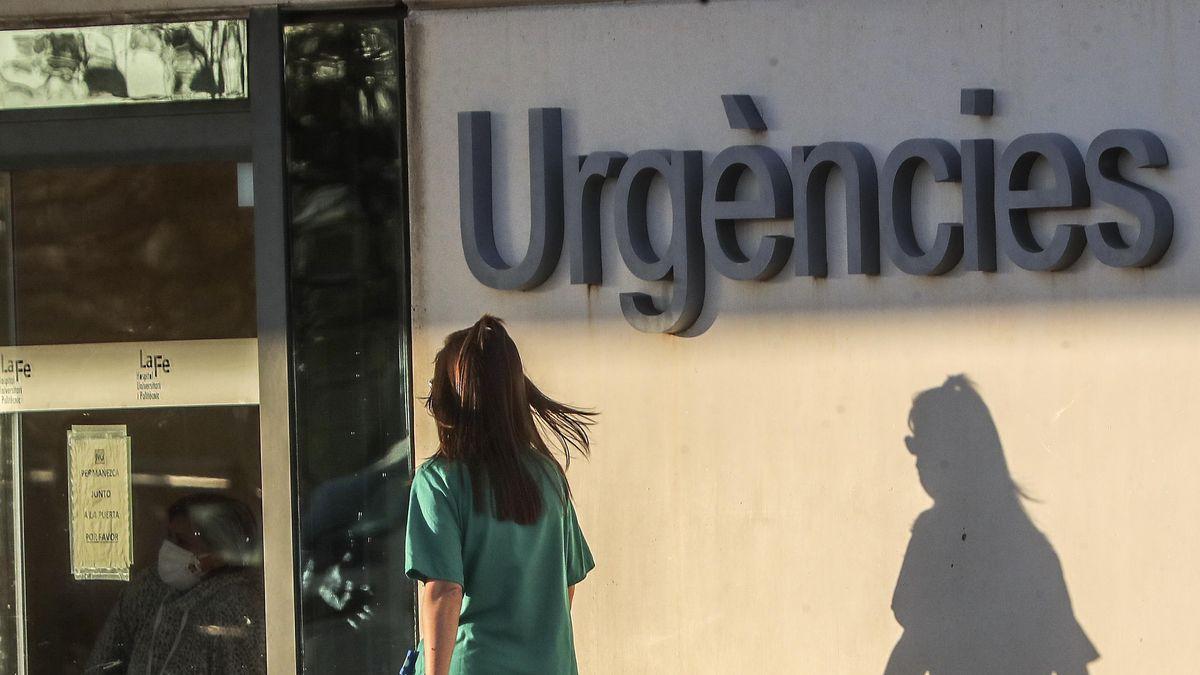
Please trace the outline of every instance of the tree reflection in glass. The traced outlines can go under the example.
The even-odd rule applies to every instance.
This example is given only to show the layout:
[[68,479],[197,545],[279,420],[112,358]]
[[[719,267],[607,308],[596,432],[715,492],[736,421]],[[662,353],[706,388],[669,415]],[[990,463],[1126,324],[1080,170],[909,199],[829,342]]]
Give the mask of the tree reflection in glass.
[[245,22],[240,20],[212,20],[205,21],[0,31],[0,109],[10,109],[200,99],[246,98]]
[[285,30],[285,98],[290,209],[290,303],[294,367],[298,499],[300,514],[302,658],[307,673],[395,673],[413,639],[412,587],[403,572],[403,533],[411,468],[407,387],[407,338],[402,183],[400,36],[396,19],[329,21],[289,25]]

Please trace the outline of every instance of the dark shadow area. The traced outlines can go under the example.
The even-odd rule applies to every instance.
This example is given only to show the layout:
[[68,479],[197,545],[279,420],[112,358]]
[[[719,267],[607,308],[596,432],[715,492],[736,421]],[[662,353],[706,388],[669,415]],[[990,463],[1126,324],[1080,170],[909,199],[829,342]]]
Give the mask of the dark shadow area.
[[998,433],[988,408],[966,376],[952,376],[941,386],[917,394],[909,415],[911,434],[904,441],[915,458],[919,480],[935,504],[917,517],[893,596],[892,610],[904,630],[887,663],[884,675],[975,674],[1073,675],[1088,672],[1088,664],[1100,656],[1075,618],[1060,562],[1048,539],[1038,530],[1022,506],[1023,494],[1011,477]]

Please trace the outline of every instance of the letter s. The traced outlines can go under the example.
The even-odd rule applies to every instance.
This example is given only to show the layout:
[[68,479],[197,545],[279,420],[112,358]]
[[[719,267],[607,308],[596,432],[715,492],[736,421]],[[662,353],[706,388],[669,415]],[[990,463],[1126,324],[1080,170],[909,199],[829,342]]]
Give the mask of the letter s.
[[1139,233],[1132,243],[1126,242],[1116,222],[1102,222],[1086,227],[1088,246],[1102,263],[1114,267],[1147,267],[1159,261],[1170,245],[1173,235],[1173,211],[1168,201],[1162,194],[1122,177],[1117,163],[1122,152],[1128,152],[1140,168],[1155,168],[1168,166],[1168,155],[1162,142],[1153,132],[1137,129],[1115,129],[1102,132],[1088,147],[1086,162],[1087,179],[1093,194],[1105,202],[1132,213],[1139,222]]

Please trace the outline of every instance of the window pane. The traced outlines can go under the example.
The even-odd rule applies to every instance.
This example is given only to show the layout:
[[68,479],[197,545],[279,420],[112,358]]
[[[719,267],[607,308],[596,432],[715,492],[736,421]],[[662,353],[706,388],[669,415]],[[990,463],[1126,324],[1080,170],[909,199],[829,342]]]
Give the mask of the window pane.
[[156,102],[201,99],[234,99],[246,97],[246,23],[242,20],[209,20],[205,21],[29,29],[0,31],[0,109],[11,109]]
[[17,283],[17,330],[22,345],[106,342],[255,337],[256,325],[253,235],[253,209],[237,206],[237,164],[228,162],[52,169],[12,173],[15,208],[14,251]]
[[[245,354],[256,335],[252,210],[238,205],[238,171],[234,162],[198,163],[21,171],[3,176],[11,188],[11,228],[3,230],[0,280],[11,277],[13,292],[0,293],[6,359],[25,352],[39,354],[31,377],[56,377],[62,389],[79,393],[69,410],[24,407],[0,417],[0,463],[15,475],[3,488],[12,496],[0,525],[4,601],[12,611],[0,623],[0,673],[14,672],[19,658],[33,674],[68,675],[106,664],[118,672],[146,672],[148,668],[211,673],[263,671],[262,570],[258,545],[262,503],[256,375],[253,368],[206,368],[186,354],[197,348]],[[102,450],[87,458],[95,464],[84,473],[69,459],[68,431],[111,424],[129,437],[128,460],[109,462]],[[99,354],[119,350],[118,377],[101,367]],[[175,364],[151,359],[150,373],[144,372],[143,352],[174,354]],[[8,371],[0,371],[0,393],[22,388]],[[207,404],[190,404],[201,388],[213,395]],[[247,399],[244,377],[255,383]],[[105,558],[116,549],[133,554]]]
[[295,24],[285,28],[285,98],[291,223],[290,305],[293,334],[298,496],[300,515],[302,658],[306,673],[395,674],[413,640],[413,592],[403,570],[404,526],[411,461],[407,391],[407,319],[402,190],[400,35],[396,19],[342,20]]
[[[256,569],[258,598],[235,597],[236,608],[218,606],[221,600],[201,598],[204,585],[188,590],[201,600],[187,626],[180,630],[179,617],[156,637],[152,628],[159,602],[129,602],[135,591],[159,581],[140,577],[156,573],[159,551],[167,531],[167,509],[182,497],[198,494],[218,494],[232,498],[251,508],[256,522],[261,522],[258,407],[252,406],[20,413],[25,515],[24,531],[26,606],[30,674],[56,675],[85,672],[86,664],[122,660],[133,669],[147,660],[146,644],[162,645],[165,635],[183,634],[182,653],[172,662],[182,672],[213,673],[206,661],[220,652],[217,640],[190,639],[211,618],[217,619],[216,629],[240,628],[222,618],[243,611],[261,622],[261,569]],[[134,562],[130,581],[76,580],[71,578],[66,433],[73,425],[124,424],[131,439]],[[116,620],[133,627],[132,643],[123,647],[101,632],[106,620]],[[165,658],[169,643],[158,658]]]

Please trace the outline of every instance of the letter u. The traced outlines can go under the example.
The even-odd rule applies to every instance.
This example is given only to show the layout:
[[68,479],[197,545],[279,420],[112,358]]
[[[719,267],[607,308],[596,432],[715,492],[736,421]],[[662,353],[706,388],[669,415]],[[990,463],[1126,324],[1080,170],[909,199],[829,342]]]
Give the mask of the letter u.
[[527,252],[517,265],[508,265],[496,248],[493,206],[492,153],[490,111],[459,112],[458,117],[459,142],[460,228],[464,255],[472,273],[483,285],[502,290],[529,290],[543,283],[557,267],[563,243],[563,166],[561,108],[541,108],[528,110],[529,137],[531,225]]

